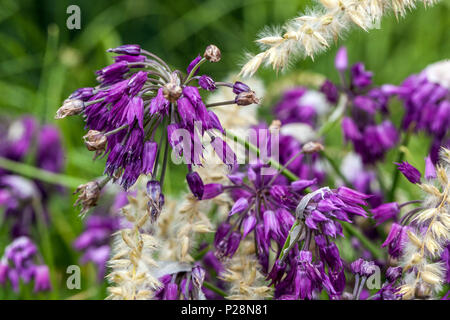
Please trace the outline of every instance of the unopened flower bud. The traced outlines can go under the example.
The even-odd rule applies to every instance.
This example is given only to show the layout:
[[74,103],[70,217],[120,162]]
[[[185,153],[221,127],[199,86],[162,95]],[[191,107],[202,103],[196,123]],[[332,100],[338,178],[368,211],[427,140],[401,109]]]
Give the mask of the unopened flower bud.
[[212,45],[207,46],[207,48],[206,48],[203,56],[209,61],[212,62],[216,62],[220,61],[221,57],[221,53],[220,49],[216,46],[211,44]]
[[100,195],[101,187],[97,181],[92,181],[85,184],[79,185],[74,194],[80,193],[74,205],[76,206],[81,204],[81,214],[83,215],[90,209],[96,205]]
[[182,89],[178,84],[171,82],[170,82],[166,84],[163,89],[163,95],[165,99],[173,103],[177,101],[181,95],[182,93]]
[[304,144],[302,148],[302,151],[305,153],[315,153],[324,150],[324,146],[320,143],[316,142],[309,142],[305,144]]
[[96,130],[89,130],[88,132],[83,138],[86,146],[89,151],[101,151],[105,150],[107,139],[105,135],[101,132]]
[[242,92],[236,96],[235,101],[236,104],[242,106],[246,106],[252,104],[257,104],[259,103],[259,99],[256,96],[254,91],[248,91],[246,92]]
[[67,117],[65,116],[77,115],[81,113],[83,111],[84,107],[84,103],[82,100],[76,99],[66,99],[63,104],[57,111],[55,117],[55,119],[61,119]]

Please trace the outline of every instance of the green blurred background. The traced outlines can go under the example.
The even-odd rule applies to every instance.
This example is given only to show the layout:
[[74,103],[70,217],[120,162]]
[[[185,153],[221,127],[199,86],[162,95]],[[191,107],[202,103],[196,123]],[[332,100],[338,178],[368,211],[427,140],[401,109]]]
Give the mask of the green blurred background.
[[[76,88],[95,85],[94,71],[112,62],[105,50],[122,44],[135,43],[157,54],[174,67],[184,70],[189,62],[211,42],[223,50],[221,63],[207,65],[205,69],[217,80],[239,70],[245,51],[256,52],[255,38],[265,25],[278,26],[314,2],[298,0],[179,0],[175,1],[137,0],[54,1],[46,0],[0,0],[0,117],[12,119],[25,114],[32,114],[43,122],[52,123],[60,128],[63,134],[66,153],[66,174],[87,181],[96,177],[104,170],[102,161],[92,162],[92,154],[86,150],[82,142],[83,124],[80,117],[55,121],[53,117],[63,100]],[[367,69],[375,71],[375,84],[391,83],[397,84],[410,74],[418,72],[430,63],[450,57],[450,1],[445,0],[432,8],[424,9],[422,5],[398,22],[393,14],[383,18],[381,29],[369,32],[353,29],[326,53],[316,57],[314,63],[309,59],[296,62],[286,73],[277,75],[270,70],[259,70],[258,74],[270,89],[283,79],[290,79],[300,71],[311,70],[337,81],[333,63],[336,50],[341,44],[347,46],[351,62],[364,61]],[[66,265],[77,263],[78,255],[71,248],[72,240],[82,231],[82,225],[68,193],[51,201],[50,208],[53,223],[48,231],[52,240],[54,268],[58,271],[55,282],[62,285],[50,295],[41,293],[40,298],[65,298],[78,294],[77,298],[104,298],[105,283],[95,287],[95,271],[91,265],[83,267],[82,291],[64,289]],[[67,6],[77,4],[81,10],[81,30],[69,30],[66,26]],[[421,165],[426,151],[422,144],[428,141],[420,137],[410,145],[420,153],[415,163]],[[0,298],[33,298],[28,287],[18,296],[0,288]],[[0,231],[0,252],[8,241],[3,225]],[[340,134],[333,138],[328,138],[327,143],[339,142]]]

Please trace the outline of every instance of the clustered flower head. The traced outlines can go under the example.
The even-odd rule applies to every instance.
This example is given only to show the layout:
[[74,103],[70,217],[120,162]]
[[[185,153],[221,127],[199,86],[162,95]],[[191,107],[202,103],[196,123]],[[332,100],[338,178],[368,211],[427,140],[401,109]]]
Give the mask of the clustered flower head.
[[[235,165],[235,158],[226,144],[215,132],[223,133],[224,131],[216,115],[208,108],[220,105],[235,104],[242,106],[250,105],[259,101],[254,92],[245,84],[239,81],[234,83],[216,82],[208,75],[199,75],[200,67],[205,61],[218,62],[221,57],[220,50],[213,45],[207,47],[203,56],[198,56],[188,65],[185,76],[180,70],[173,70],[160,58],[136,45],[124,45],[107,51],[116,54],[114,63],[96,72],[99,85],[93,88],[82,88],[75,91],[64,103],[57,113],[56,118],[63,118],[68,115],[83,114],[89,132],[83,138],[88,149],[95,152],[95,157],[102,156],[106,157],[105,175],[118,182],[127,190],[135,183],[141,174],[150,175],[153,181],[163,184],[167,163],[169,147],[187,164],[190,172],[193,165],[200,165],[203,151],[203,137],[206,133],[210,137],[211,145],[223,155],[222,160],[230,165]],[[200,91],[213,91],[220,86],[229,87],[235,95],[234,100],[205,105]],[[82,195],[81,205],[86,210],[95,205],[98,191]],[[80,192],[92,190],[90,185],[80,186]]]
[[438,1],[432,0],[319,0],[315,8],[307,10],[307,14],[299,16],[289,21],[279,30],[270,30],[262,32],[259,39],[255,41],[260,45],[262,52],[250,57],[248,62],[242,68],[241,72],[242,76],[252,76],[262,64],[271,65],[275,71],[285,68],[294,57],[304,58],[308,56],[313,59],[315,55],[328,49],[331,43],[340,37],[348,29],[356,25],[366,31],[376,28],[380,25],[381,18],[389,12],[393,12],[397,16],[404,16],[407,10],[415,8],[417,2],[423,2],[424,6],[432,5]]
[[26,284],[34,280],[34,292],[46,291],[51,290],[51,286],[49,270],[48,266],[42,263],[42,259],[39,255],[36,245],[26,236],[22,236],[17,238],[5,248],[4,254],[0,260],[0,285],[4,285],[9,282],[15,292],[19,292],[19,286],[21,281]]
[[[365,210],[360,207],[367,204],[365,200],[370,197],[346,187],[341,187],[336,190],[321,188],[306,195],[302,192],[316,184],[317,180],[300,180],[289,183],[272,175],[263,175],[264,164],[249,165],[247,173],[237,172],[228,176],[233,185],[224,187],[235,201],[226,220],[218,227],[214,241],[217,257],[222,260],[232,258],[237,251],[242,241],[251,236],[255,238],[256,254],[261,270],[275,286],[275,299],[312,299],[325,288],[331,297],[339,297],[345,286],[344,266],[337,247],[333,240],[339,236],[343,236],[340,221],[351,222],[351,217],[355,215],[366,216]],[[272,255],[280,257],[273,261]]]

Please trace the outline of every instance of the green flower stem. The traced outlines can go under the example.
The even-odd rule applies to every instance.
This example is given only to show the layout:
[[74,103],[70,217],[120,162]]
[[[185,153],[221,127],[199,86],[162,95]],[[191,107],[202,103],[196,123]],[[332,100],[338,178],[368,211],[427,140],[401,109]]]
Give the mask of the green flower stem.
[[[271,158],[270,158],[267,163],[269,165],[275,169],[279,171],[291,181],[294,181],[299,179],[297,176],[288,169],[283,167],[279,162]],[[258,147],[252,144],[248,141],[236,135],[230,131],[226,131],[225,136],[228,136],[235,140],[239,143],[244,146],[251,151],[256,154],[257,157],[261,156],[260,155],[260,151]]]
[[359,230],[354,226],[351,224],[347,222],[341,222],[341,224],[346,231],[357,238],[371,253],[375,259],[380,260],[382,260],[384,256],[383,251],[379,248]]
[[228,294],[219,288],[212,284],[208,282],[204,281],[203,284],[204,287],[222,296],[222,297],[226,297]]
[[1,157],[0,158],[0,168],[2,168],[24,176],[30,178],[57,185],[61,185],[69,188],[76,189],[80,185],[86,183],[86,181],[78,178],[55,173],[32,166],[27,164],[14,161]]

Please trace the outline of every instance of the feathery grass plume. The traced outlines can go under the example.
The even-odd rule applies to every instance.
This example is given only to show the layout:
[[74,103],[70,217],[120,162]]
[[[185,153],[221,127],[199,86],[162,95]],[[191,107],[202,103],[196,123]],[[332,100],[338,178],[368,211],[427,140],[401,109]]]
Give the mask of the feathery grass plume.
[[418,212],[411,221],[412,231],[408,231],[408,236],[409,240],[405,247],[401,260],[405,275],[399,293],[403,295],[403,299],[426,298],[435,298],[437,293],[441,290],[442,285],[445,281],[445,267],[439,260],[442,252],[450,239],[450,150],[444,149],[441,150],[441,162],[436,168],[436,177],[427,181],[428,182],[419,185],[426,195],[423,204],[424,209]]
[[[316,6],[307,10],[305,15],[299,16],[287,22],[280,30],[264,31],[256,41],[263,51],[253,56],[249,55],[249,60],[243,67],[240,74],[245,77],[253,75],[262,64],[270,65],[277,71],[286,67],[293,56],[304,58],[308,56],[314,59],[314,55],[329,49],[331,41],[336,41],[348,29],[356,25],[366,31],[376,28],[380,23],[382,16],[389,12],[394,12],[397,18],[405,15],[408,9],[413,9],[419,0],[319,0]],[[434,5],[438,0],[422,0],[425,6]]]
[[219,277],[230,285],[229,292],[230,293],[226,298],[230,300],[262,300],[272,297],[273,288],[266,285],[265,278],[259,270],[259,264],[255,254],[255,242],[250,237],[246,240],[242,241],[240,247],[232,259],[228,260],[226,265],[226,269]]
[[143,190],[139,190],[135,198],[129,196],[129,204],[120,210],[127,221],[125,226],[115,234],[115,240],[112,248],[113,255],[109,262],[111,271],[107,277],[110,282],[115,285],[108,288],[110,294],[106,299],[123,300],[142,300],[150,299],[154,293],[161,285],[158,279],[151,275],[151,269],[157,267],[156,261],[153,259],[153,255],[158,246],[157,240],[150,235],[151,225],[151,218],[147,210],[147,206],[148,198]]
[[196,198],[190,193],[186,193],[183,197],[183,201],[178,206],[176,200],[168,199],[166,208],[164,209],[158,222],[158,227],[155,231],[155,236],[161,244],[159,251],[158,260],[165,261],[189,262],[194,262],[194,258],[190,254],[195,246],[196,240],[200,234],[208,233],[214,231],[213,225],[206,214],[211,209],[211,201],[201,201]]

